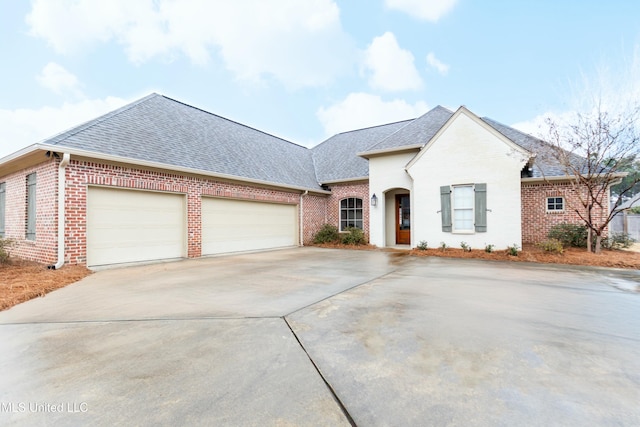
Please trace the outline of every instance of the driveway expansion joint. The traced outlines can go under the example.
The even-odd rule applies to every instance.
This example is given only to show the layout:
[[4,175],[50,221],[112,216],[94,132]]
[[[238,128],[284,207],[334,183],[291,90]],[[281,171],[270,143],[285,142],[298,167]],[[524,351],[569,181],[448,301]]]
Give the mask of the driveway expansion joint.
[[333,398],[340,408],[345,417],[348,421],[352,427],[357,427],[357,425],[348,411],[346,407],[340,399],[337,394],[333,387],[324,376],[316,363],[300,340],[299,338],[285,317],[283,315],[282,319],[291,332],[300,347],[304,352],[314,368],[324,383],[331,394]]

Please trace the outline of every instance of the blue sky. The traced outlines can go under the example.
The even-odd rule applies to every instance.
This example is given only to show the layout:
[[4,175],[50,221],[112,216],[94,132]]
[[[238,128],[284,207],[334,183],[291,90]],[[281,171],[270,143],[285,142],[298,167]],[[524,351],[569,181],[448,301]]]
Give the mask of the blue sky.
[[542,116],[560,115],[573,108],[576,89],[585,78],[596,82],[606,68],[605,80],[618,81],[618,73],[638,63],[640,39],[640,2],[625,0],[595,1],[509,0],[233,0],[50,0],[18,1],[0,0],[0,52],[3,62],[0,73],[0,157],[13,152],[153,92],[159,93],[305,146],[312,146],[338,132],[415,117],[438,105],[454,109],[463,104],[476,113],[532,132]]

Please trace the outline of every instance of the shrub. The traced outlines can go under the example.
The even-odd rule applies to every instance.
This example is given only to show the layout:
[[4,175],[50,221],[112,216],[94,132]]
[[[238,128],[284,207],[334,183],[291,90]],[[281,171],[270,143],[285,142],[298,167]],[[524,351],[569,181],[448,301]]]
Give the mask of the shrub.
[[512,246],[507,246],[507,254],[511,256],[518,256],[518,252],[519,248],[517,244],[514,243]]
[[564,247],[587,247],[587,229],[584,225],[567,223],[562,223],[552,226],[547,235],[547,239],[554,239],[560,241]]
[[14,243],[15,242],[11,239],[0,238],[0,265],[8,264],[9,262],[9,255],[10,255],[8,250]]
[[563,246],[562,242],[556,239],[548,239],[538,244],[540,248],[541,247],[544,251],[553,253],[562,254],[563,252]]
[[462,241],[460,244],[461,248],[466,252],[471,252],[471,248],[466,242]]
[[628,233],[618,232],[620,233],[613,233],[607,237],[603,238],[600,245],[604,248],[613,249],[629,248],[635,241]]
[[640,206],[636,206],[632,208],[631,208],[629,212],[631,214],[640,214]]
[[491,244],[486,244],[485,247],[485,252],[490,253],[492,253],[494,249],[495,245]]
[[439,247],[441,251],[446,251],[446,250],[448,247],[446,243],[444,242],[440,242],[440,246]]
[[419,250],[423,250],[423,251],[428,249],[428,246],[427,241],[421,240],[423,241],[420,241],[416,248]]
[[340,236],[337,227],[330,224],[324,224],[318,232],[314,236],[313,242],[317,244],[330,243],[336,243],[340,241]]
[[346,245],[362,245],[368,243],[365,236],[364,231],[358,228],[351,227],[346,230],[349,233],[342,235],[342,243]]

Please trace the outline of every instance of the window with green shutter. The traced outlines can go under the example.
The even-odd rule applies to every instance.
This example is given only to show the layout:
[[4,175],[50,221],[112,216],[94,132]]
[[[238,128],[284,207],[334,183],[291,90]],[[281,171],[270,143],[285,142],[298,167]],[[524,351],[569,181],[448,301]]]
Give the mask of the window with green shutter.
[[5,233],[6,201],[6,183],[0,183],[0,238],[5,238]]
[[36,172],[31,174],[27,175],[27,183],[26,206],[26,239],[31,240],[35,240],[36,236]]
[[487,232],[487,204],[486,200],[487,186],[484,182],[483,183],[471,184],[448,186],[444,186],[440,187],[442,232],[460,232],[464,233],[481,232]]

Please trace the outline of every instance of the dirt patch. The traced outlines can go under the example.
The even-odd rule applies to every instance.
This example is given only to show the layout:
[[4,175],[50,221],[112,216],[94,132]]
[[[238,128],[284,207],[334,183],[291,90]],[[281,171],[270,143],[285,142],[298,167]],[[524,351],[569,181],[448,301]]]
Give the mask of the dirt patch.
[[[549,253],[534,245],[527,245],[515,256],[508,255],[506,250],[496,250],[490,253],[480,250],[465,251],[460,248],[448,248],[444,251],[438,248],[432,248],[425,250],[411,249],[408,253],[414,256],[430,256],[454,258],[464,258],[521,262],[529,262],[578,265],[634,269],[640,269],[640,253],[626,250],[604,250],[599,254],[590,253],[580,248],[566,248],[562,254]],[[373,245],[362,246],[350,246],[338,244],[325,244],[316,246],[332,248],[371,250],[378,249]]]
[[4,265],[0,265],[0,311],[7,309],[15,305],[33,298],[42,296],[56,289],[60,288],[77,281],[92,273],[85,266],[64,266],[58,270],[47,269],[46,265],[34,262],[13,259],[10,264]]

